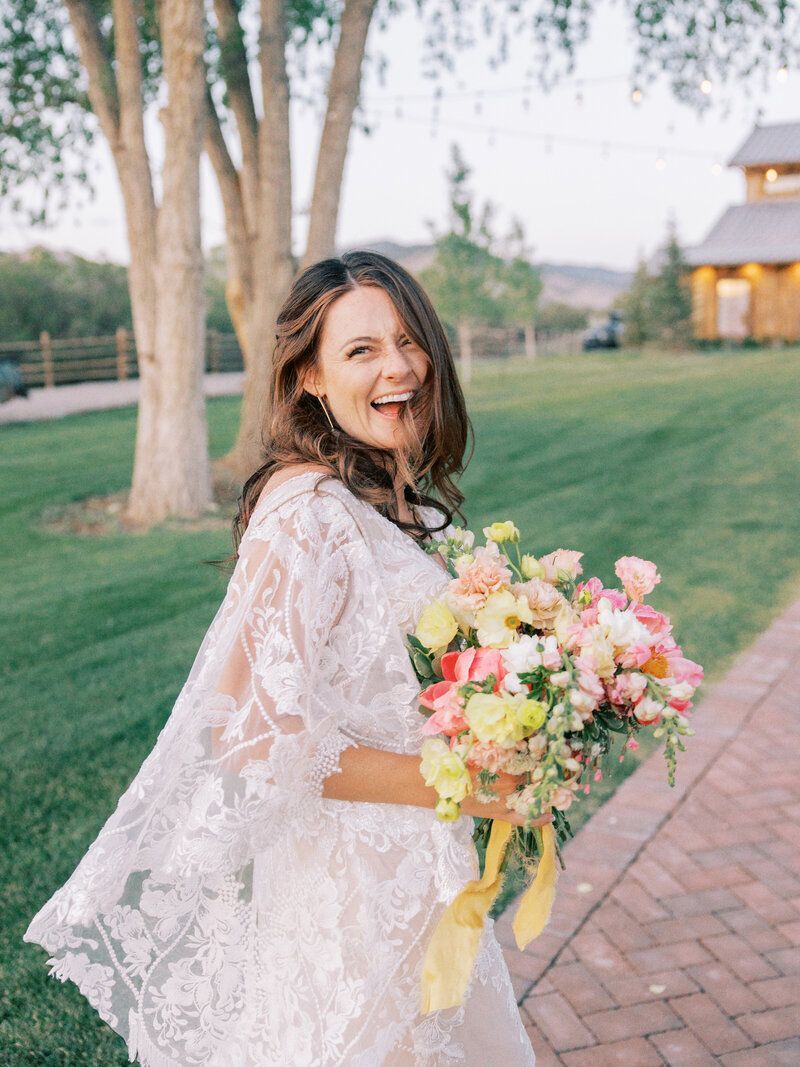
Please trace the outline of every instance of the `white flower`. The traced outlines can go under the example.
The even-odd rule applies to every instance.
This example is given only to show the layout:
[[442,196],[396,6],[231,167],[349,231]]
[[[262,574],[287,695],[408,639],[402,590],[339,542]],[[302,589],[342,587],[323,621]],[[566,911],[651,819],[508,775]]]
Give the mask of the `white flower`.
[[651,645],[653,638],[650,632],[630,611],[614,608],[607,598],[601,597],[598,603],[598,624],[604,635],[612,645],[618,648],[626,648],[636,644]]

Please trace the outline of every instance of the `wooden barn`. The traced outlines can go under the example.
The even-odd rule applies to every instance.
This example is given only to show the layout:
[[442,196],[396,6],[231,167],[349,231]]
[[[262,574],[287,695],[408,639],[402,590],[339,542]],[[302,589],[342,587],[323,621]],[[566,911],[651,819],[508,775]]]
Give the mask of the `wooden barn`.
[[728,207],[702,243],[688,250],[686,257],[692,269],[691,277],[694,334],[697,339],[754,339],[764,341],[796,341],[800,339],[800,122],[756,126],[727,165],[743,168],[746,184],[746,203]]

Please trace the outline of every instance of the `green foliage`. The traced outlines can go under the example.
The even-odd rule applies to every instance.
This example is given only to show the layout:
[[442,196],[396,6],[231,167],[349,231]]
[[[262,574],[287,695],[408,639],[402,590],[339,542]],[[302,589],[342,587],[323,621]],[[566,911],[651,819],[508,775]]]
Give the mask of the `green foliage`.
[[640,261],[629,289],[618,301],[624,315],[626,344],[636,345],[651,341],[677,348],[687,347],[692,337],[691,318],[692,310],[688,279],[689,268],[676,234],[674,223],[670,222],[665,242],[658,254],[659,265],[656,273],[651,273],[644,262]]
[[554,332],[568,332],[586,328],[588,326],[589,316],[587,311],[564,303],[551,301],[540,305],[537,312],[537,326],[540,330]]
[[[23,254],[0,253],[0,341],[36,340],[44,329],[53,337],[83,337],[112,335],[118,326],[132,327],[126,267],[117,264],[93,261],[79,256],[53,253],[43,248],[35,248]],[[211,251],[205,275],[207,328],[230,334],[233,330],[225,299],[224,251],[219,248]]]
[[451,324],[522,325],[534,321],[536,305],[542,286],[539,271],[528,261],[523,225],[516,219],[502,248],[492,231],[493,205],[487,200],[478,214],[467,184],[471,171],[454,143],[451,149],[451,168],[447,173],[449,192],[449,231],[435,239],[433,263],[419,274],[442,318]]
[[126,268],[115,264],[94,262],[77,256],[57,255],[40,247],[25,254],[0,254],[0,341],[37,340],[41,331],[46,330],[54,337],[83,337],[113,334],[118,326],[132,326]]

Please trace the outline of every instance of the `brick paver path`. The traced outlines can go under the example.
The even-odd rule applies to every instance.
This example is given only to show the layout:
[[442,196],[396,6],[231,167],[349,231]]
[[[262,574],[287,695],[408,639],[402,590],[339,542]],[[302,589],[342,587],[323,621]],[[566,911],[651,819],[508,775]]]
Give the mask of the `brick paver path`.
[[661,753],[644,762],[568,845],[554,912],[548,929],[521,954],[513,945],[510,908],[495,922],[540,1067],[563,1063],[571,1067],[723,1064],[727,1067],[773,1067],[800,1061],[800,600],[735,660],[730,672],[697,703],[696,735],[679,761],[677,786],[670,790]]

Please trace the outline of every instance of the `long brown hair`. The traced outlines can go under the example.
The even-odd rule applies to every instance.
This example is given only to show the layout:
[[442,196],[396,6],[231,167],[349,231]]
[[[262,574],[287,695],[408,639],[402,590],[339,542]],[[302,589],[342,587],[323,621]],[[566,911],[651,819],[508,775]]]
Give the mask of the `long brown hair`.
[[[464,456],[469,437],[475,440],[446,333],[424,289],[408,271],[391,259],[374,251],[350,251],[339,257],[322,260],[306,268],[296,278],[276,320],[270,426],[261,428],[265,460],[244,484],[233,528],[234,550],[238,555],[238,546],[264,485],[275,471],[289,464],[312,462],[327,469],[362,500],[370,504],[399,527],[421,538],[452,523],[454,511],[464,521],[461,509],[464,497],[451,478],[466,467]],[[406,445],[392,451],[370,446],[329,423],[318,400],[303,387],[306,374],[315,365],[325,316],[334,301],[345,293],[366,285],[380,287],[389,296],[407,333],[426,354],[432,367],[423,385],[399,415]],[[402,481],[407,502],[435,507],[445,516],[441,524],[432,528],[398,519],[394,486],[396,477]]]

